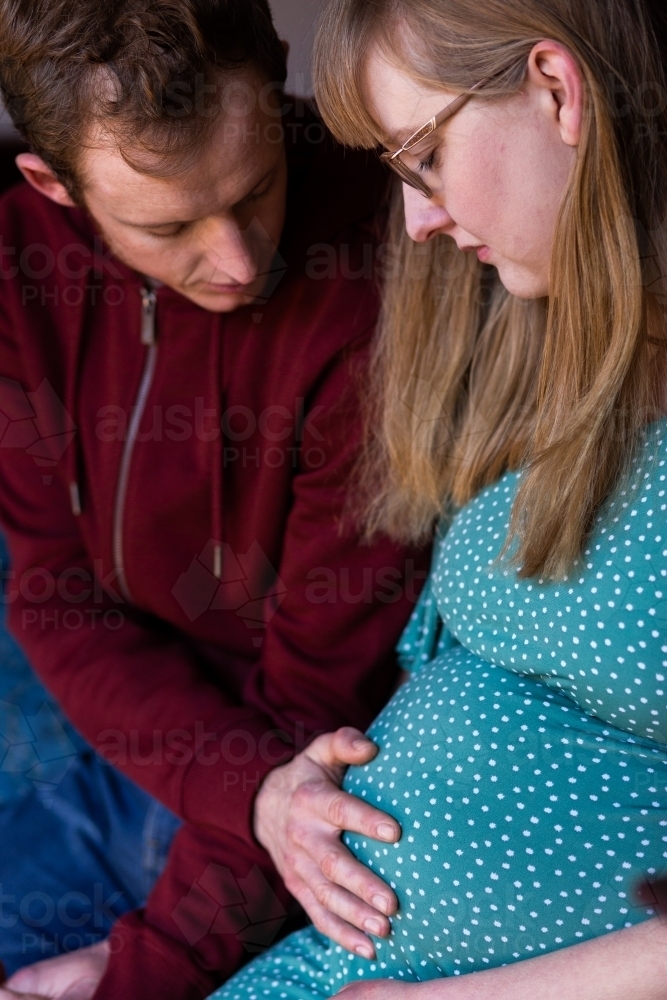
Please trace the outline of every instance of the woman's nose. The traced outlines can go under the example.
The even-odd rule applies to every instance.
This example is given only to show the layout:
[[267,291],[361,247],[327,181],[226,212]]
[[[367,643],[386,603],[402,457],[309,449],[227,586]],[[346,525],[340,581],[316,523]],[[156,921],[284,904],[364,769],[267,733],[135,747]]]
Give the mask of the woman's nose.
[[419,191],[404,184],[403,189],[407,232],[413,241],[420,243],[427,242],[438,235],[447,234],[449,229],[453,226],[453,220],[445,208],[438,204],[435,199],[427,199]]

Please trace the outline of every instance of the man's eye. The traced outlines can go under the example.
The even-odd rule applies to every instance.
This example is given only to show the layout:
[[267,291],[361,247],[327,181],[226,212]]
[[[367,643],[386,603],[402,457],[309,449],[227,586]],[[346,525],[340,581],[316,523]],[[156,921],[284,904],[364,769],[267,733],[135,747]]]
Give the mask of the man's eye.
[[172,238],[182,234],[187,229],[188,225],[187,223],[183,223],[157,231],[149,231],[149,235],[159,238]]
[[260,191],[254,192],[248,195],[243,199],[237,203],[236,208],[242,208],[250,204],[252,204],[265,197],[271,189],[272,183]]

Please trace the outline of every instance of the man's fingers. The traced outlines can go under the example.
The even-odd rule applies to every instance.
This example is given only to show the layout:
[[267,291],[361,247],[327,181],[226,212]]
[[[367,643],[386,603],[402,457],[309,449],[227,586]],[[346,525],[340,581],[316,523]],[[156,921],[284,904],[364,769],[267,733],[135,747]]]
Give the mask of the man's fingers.
[[352,896],[364,902],[374,910],[383,915],[392,915],[398,910],[398,902],[394,893],[381,879],[355,858],[339,840],[326,842],[320,837],[313,837],[312,841],[303,845],[309,856],[328,881],[346,890]]
[[320,882],[311,884],[311,890],[318,901],[326,911],[366,934],[379,938],[388,937],[392,928],[387,917],[346,890],[322,877]]
[[360,834],[387,843],[395,843],[399,841],[402,833],[400,825],[393,818],[355,797],[344,792],[340,791],[331,794],[327,808],[326,818],[335,828]]
[[362,757],[364,763],[374,759],[378,752],[378,747],[364,734],[357,730],[350,727],[343,727],[332,734],[332,752],[338,759],[342,759],[351,764],[360,763]]
[[[326,877],[318,865],[309,860],[298,865],[297,875],[300,882],[306,885],[319,904],[326,910],[347,923],[366,933],[376,937],[387,937],[391,929],[389,921],[384,911],[385,905],[384,900],[380,907],[367,904],[359,897]],[[393,895],[378,878],[378,889],[374,895],[379,900],[380,891],[384,889],[390,899]]]
[[304,751],[310,759],[326,768],[334,770],[342,766],[368,764],[377,754],[379,748],[360,731],[350,727],[344,727],[333,733],[326,734],[318,738]]
[[311,872],[310,863],[313,862],[319,879],[320,871],[327,880],[347,890],[383,915],[392,915],[398,908],[398,901],[392,890],[374,873],[354,857],[337,836],[326,835],[315,827],[314,831],[301,827],[298,842],[298,850],[293,853],[292,865],[300,878],[311,885]]
[[305,884],[302,891],[295,893],[296,897],[308,914],[316,928],[322,933],[350,952],[372,961],[376,956],[375,946],[372,941],[364,934],[322,906]]
[[[397,908],[396,896],[377,875],[355,859],[339,839],[336,831],[343,829],[389,843],[394,843],[400,839],[400,826],[391,818],[358,799],[336,789],[303,786],[296,794],[295,805],[302,795],[305,799],[299,804],[309,822],[294,821],[290,826],[290,838],[297,849],[293,854],[297,858],[303,850],[330,881],[341,886],[383,914],[393,914]],[[334,829],[330,834],[311,821],[314,813],[319,815]]]
[[308,782],[300,786],[294,794],[292,801],[290,831],[296,843],[300,843],[302,837],[313,830],[313,821],[317,816],[326,824],[339,831],[347,831],[386,843],[397,843],[401,838],[402,832],[399,823],[391,817],[358,798],[347,793],[326,782]]

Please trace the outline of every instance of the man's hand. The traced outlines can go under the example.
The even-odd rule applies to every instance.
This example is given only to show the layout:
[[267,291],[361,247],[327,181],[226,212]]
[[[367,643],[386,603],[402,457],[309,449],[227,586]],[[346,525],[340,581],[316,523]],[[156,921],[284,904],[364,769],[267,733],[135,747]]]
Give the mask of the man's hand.
[[376,756],[378,748],[358,730],[345,728],[317,739],[290,763],[271,772],[264,781],[256,798],[254,827],[257,838],[270,854],[288,889],[304,908],[317,928],[348,950],[370,959],[375,957],[375,947],[363,931],[378,937],[388,936],[390,929],[388,916],[396,912],[398,904],[394,894],[385,883],[354,858],[341,842],[341,831],[347,830],[387,843],[400,841],[401,828],[395,820],[360,800],[341,791],[340,787],[347,765],[364,765]]
[[0,1000],[13,1000],[17,997],[27,1000],[91,1000],[106,970],[109,954],[109,947],[106,940],[90,947],[39,962],[18,971],[0,988]]

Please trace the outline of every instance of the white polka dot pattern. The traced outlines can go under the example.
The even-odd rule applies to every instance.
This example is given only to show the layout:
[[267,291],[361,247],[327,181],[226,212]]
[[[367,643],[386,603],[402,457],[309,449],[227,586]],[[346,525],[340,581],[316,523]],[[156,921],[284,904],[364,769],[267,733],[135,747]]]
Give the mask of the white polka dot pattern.
[[396,817],[404,830],[400,844],[391,847],[347,833],[345,840],[353,853],[394,887],[401,905],[388,941],[377,941],[377,961],[370,962],[348,954],[311,928],[294,935],[252,963],[215,994],[216,1000],[298,1000],[335,995],[345,983],[359,979],[395,978],[415,982],[493,967],[558,949],[646,920],[653,912],[632,905],[632,888],[642,876],[667,867],[667,702],[664,685],[667,644],[667,548],[665,421],[651,427],[626,487],[619,489],[600,517],[582,560],[564,584],[524,581],[495,562],[503,544],[518,478],[510,474],[462,510],[436,548],[432,577],[399,648],[404,664],[414,673],[369,730],[381,752],[368,767],[349,769],[344,787]]
[[595,531],[583,555],[566,580],[558,584],[519,579],[513,569],[499,565],[519,476],[510,474],[485,491],[460,513],[439,547],[431,582],[433,598],[448,628],[460,643],[490,662],[538,679],[557,689],[566,691],[582,708],[623,729],[667,744],[667,443],[663,435],[667,425],[663,422],[649,429],[646,445],[636,456],[626,485],[617,492],[597,519]]

